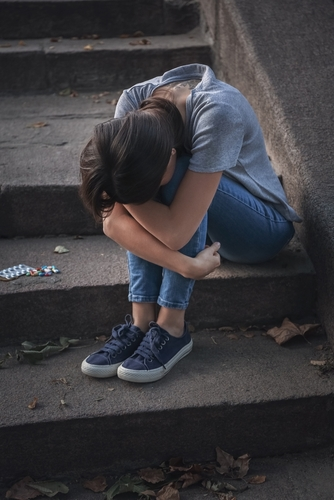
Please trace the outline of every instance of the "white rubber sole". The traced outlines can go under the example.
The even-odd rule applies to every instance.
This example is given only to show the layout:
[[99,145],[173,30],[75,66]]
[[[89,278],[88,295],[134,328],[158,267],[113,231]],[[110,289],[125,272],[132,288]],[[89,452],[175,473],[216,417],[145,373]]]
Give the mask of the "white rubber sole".
[[166,365],[155,369],[149,370],[135,370],[124,368],[121,363],[117,371],[117,375],[120,379],[125,380],[130,382],[141,383],[145,383],[154,382],[166,376],[176,363],[191,352],[193,345],[192,339],[188,344],[181,349]]
[[117,371],[118,367],[123,363],[118,363],[111,365],[94,365],[87,363],[86,359],[82,362],[81,367],[81,371],[86,375],[97,378],[105,378],[112,377],[117,375]]

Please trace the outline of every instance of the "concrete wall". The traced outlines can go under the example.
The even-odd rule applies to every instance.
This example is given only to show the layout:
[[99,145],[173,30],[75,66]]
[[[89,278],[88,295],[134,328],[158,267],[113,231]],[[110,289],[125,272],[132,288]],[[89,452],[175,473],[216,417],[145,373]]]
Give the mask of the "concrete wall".
[[248,99],[257,113],[264,132],[269,154],[278,173],[282,174],[285,189],[291,204],[304,219],[303,224],[296,224],[296,229],[316,269],[318,292],[318,313],[334,348],[334,94],[333,90],[334,74],[334,4],[332,0],[239,0],[200,0],[202,13],[202,29],[212,43],[214,58],[213,66],[218,76],[239,89]]

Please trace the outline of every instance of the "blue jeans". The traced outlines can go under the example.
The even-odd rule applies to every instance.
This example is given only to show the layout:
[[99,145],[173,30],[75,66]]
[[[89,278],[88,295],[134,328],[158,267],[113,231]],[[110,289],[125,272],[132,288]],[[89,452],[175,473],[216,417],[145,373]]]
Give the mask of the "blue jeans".
[[[211,204],[198,229],[188,243],[179,251],[194,258],[205,246],[207,238],[213,242],[218,241],[221,245],[219,252],[222,257],[230,261],[247,264],[264,262],[271,259],[290,241],[294,234],[293,224],[285,219],[282,215],[264,202],[250,193],[243,186],[223,175]],[[144,260],[128,252],[129,283],[129,302],[152,302],[168,308],[187,309],[194,284],[194,280],[185,278],[179,274]],[[189,158],[187,155],[178,158],[175,172],[170,182],[159,189],[158,201],[167,205],[171,203],[179,185],[188,168]]]

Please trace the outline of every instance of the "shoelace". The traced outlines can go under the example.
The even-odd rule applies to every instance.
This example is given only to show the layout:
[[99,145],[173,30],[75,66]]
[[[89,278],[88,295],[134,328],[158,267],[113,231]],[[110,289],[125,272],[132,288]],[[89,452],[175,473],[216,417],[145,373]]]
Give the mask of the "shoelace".
[[169,337],[160,330],[159,327],[152,327],[147,333],[139,346],[134,354],[138,354],[144,358],[144,363],[146,366],[146,361],[151,362],[153,357],[154,358],[159,361],[165,369],[164,363],[161,360],[157,351],[161,351],[166,342],[170,340]]
[[135,332],[128,330],[132,325],[130,321],[126,319],[126,323],[117,326],[113,328],[111,336],[101,351],[106,353],[113,358],[123,350],[124,350],[137,340],[138,336]]

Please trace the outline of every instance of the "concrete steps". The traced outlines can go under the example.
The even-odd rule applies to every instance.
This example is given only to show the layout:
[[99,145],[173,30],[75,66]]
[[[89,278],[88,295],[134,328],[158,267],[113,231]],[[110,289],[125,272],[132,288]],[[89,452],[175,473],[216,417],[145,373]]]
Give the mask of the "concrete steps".
[[[116,379],[105,381],[90,379],[80,373],[80,364],[85,355],[101,346],[93,341],[97,335],[109,333],[112,326],[122,321],[129,308],[127,297],[128,280],[124,250],[106,238],[85,211],[77,195],[79,153],[96,123],[111,118],[120,89],[181,64],[196,62],[211,64],[211,48],[198,29],[197,2],[137,1],[129,14],[129,1],[12,1],[0,2],[0,28],[6,11],[6,26],[1,27],[0,62],[2,69],[0,107],[1,152],[0,171],[0,269],[23,263],[32,266],[55,264],[62,274],[43,278],[22,277],[9,283],[0,282],[0,359],[7,352],[14,352],[24,340],[39,342],[66,336],[82,339],[82,346],[49,359],[40,366],[21,365],[11,358],[1,372],[3,383],[0,431],[0,468],[3,477],[17,477],[27,473],[39,477],[75,471],[82,472],[109,468],[115,473],[159,463],[173,455],[182,455],[185,460],[212,460],[217,445],[233,454],[248,452],[256,457],[298,451],[326,443],[333,434],[333,378],[323,379],[308,362],[318,354],[313,347],[326,341],[325,337],[310,337],[313,348],[301,338],[282,348],[258,331],[250,339],[237,329],[237,340],[229,338],[223,331],[203,331],[211,327],[278,324],[286,316],[294,320],[310,317],[313,322],[316,312],[316,287],[313,266],[297,238],[273,261],[257,266],[238,266],[225,262],[206,279],[197,283],[186,317],[196,329],[194,352],[184,360],[161,382],[138,387]],[[71,252],[59,255],[52,252],[57,245],[65,245]],[[137,38],[119,38],[124,33],[132,34],[139,29],[145,34]],[[29,410],[27,406],[35,395],[38,399],[37,410]],[[58,93],[68,88],[76,98]],[[101,38],[85,38],[95,33]]]
[[[128,277],[125,251],[106,237],[97,235],[76,239],[72,237],[4,239],[0,242],[1,248],[0,269],[20,264],[36,267],[55,264],[62,273],[51,277],[30,277],[24,276],[10,282],[0,282],[0,313],[1,317],[0,344],[9,345],[14,338],[18,343],[26,340],[39,341],[66,335],[87,338],[103,333],[108,335],[112,325],[122,322],[126,313],[130,312],[127,296]],[[264,264],[239,266],[226,261],[206,279],[197,282],[187,313],[187,318],[196,328],[238,325],[259,325],[279,322],[286,316],[296,319],[315,315],[316,306],[315,275],[307,255],[298,242],[294,241],[272,261]],[[54,254],[54,248],[60,244],[71,251],[63,254]]]
[[[101,96],[99,92],[83,93],[74,98],[57,94],[4,96],[0,97],[1,114],[0,119],[1,139],[0,146],[1,156],[0,175],[1,181],[0,212],[6,216],[0,218],[0,235],[5,237],[22,236],[36,236],[48,234],[85,234],[101,232],[92,219],[86,212],[78,196],[79,176],[79,154],[92,132],[95,124],[111,118],[114,114],[115,104],[120,92],[109,92]],[[36,123],[41,123],[46,125],[39,128],[33,128]]]
[[[318,368],[309,363],[320,356],[315,347],[325,341],[325,336],[309,334],[308,339],[311,345],[301,338],[293,340],[285,347],[281,347],[260,331],[253,331],[254,337],[246,338],[241,331],[234,332],[238,340],[228,337],[226,331],[195,331],[193,352],[178,364],[168,376],[157,383],[140,385],[128,383],[116,378],[106,379],[92,379],[81,374],[80,365],[83,358],[103,344],[92,341],[54,356],[38,365],[19,364],[13,357],[2,370],[0,446],[0,469],[3,477],[22,477],[28,473],[34,477],[52,477],[72,471],[76,473],[101,471],[107,469],[117,474],[147,466],[154,466],[173,456],[180,456],[191,462],[214,460],[216,445],[236,456],[246,453],[258,457],[299,451],[327,444],[333,432],[333,401],[334,379],[319,376]],[[35,396],[38,400],[35,410],[26,408]],[[1,353],[14,352],[16,346],[7,346]]]
[[198,2],[191,0],[176,0],[170,1],[158,0],[143,0],[139,1],[125,0],[70,0],[0,0],[0,32],[2,37],[6,39],[17,39],[57,37],[71,38],[76,37],[86,37],[96,34],[105,38],[115,37],[126,34],[132,34],[140,30],[146,36],[176,34],[185,33],[199,25],[199,11]]
[[196,30],[186,34],[132,38],[108,38],[96,40],[81,40],[63,39],[58,42],[53,42],[48,39],[33,39],[6,41],[0,40],[0,63],[3,73],[0,86],[0,92],[17,91],[38,91],[50,89],[62,90],[69,87],[76,90],[113,90],[130,86],[137,82],[151,78],[157,74],[161,74],[168,69],[184,64],[198,62],[206,64],[211,64],[210,47]]

